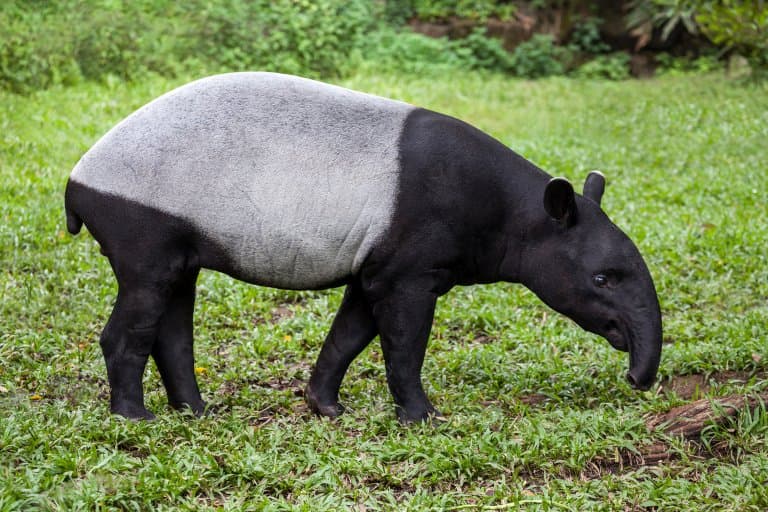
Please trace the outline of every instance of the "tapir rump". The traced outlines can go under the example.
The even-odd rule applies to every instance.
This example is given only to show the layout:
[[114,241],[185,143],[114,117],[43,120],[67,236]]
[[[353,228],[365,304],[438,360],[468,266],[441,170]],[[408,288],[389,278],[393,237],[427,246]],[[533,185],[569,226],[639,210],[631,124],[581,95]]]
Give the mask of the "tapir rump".
[[420,375],[437,299],[455,286],[502,281],[524,284],[554,309],[629,354],[628,380],[635,388],[647,389],[655,379],[662,347],[661,314],[652,278],[636,246],[599,208],[605,180],[598,172],[589,174],[580,196],[566,179],[553,178],[485,133],[455,118],[403,103],[301,78],[273,73],[235,73],[209,77],[180,87],[145,105],[113,128],[80,159],[69,177],[65,197],[68,231],[76,234],[84,223],[109,260],[119,285],[116,303],[100,340],[111,390],[111,412],[131,418],[153,418],[144,405],[142,377],[149,355],[155,360],[172,406],[202,413],[205,407],[196,381],[193,357],[193,315],[196,281],[201,268],[213,269],[253,284],[289,289],[317,289],[346,286],[342,303],[321,350],[305,393],[312,410],[333,417],[344,411],[338,400],[339,387],[350,363],[378,334],[384,356],[387,380],[401,422],[424,420],[436,413],[423,388]]

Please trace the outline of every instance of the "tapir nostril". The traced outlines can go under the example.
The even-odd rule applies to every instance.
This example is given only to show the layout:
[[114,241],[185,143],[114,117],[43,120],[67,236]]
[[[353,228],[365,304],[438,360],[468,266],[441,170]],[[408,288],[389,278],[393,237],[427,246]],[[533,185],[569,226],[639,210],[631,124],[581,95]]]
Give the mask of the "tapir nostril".
[[632,388],[637,390],[644,391],[649,390],[653,383],[653,379],[646,383],[640,383],[632,373],[631,371],[627,373],[626,377]]

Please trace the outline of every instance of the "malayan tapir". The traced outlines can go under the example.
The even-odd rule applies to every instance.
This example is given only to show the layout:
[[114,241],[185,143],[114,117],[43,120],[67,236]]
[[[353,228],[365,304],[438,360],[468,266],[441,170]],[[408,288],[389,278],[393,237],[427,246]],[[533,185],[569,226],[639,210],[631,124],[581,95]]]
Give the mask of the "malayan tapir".
[[332,418],[343,411],[337,396],[348,365],[379,334],[388,382],[401,422],[424,420],[437,413],[423,390],[420,374],[437,299],[454,286],[504,281],[524,284],[550,306],[630,355],[628,379],[633,387],[647,390],[656,377],[662,346],[661,313],[651,276],[636,246],[599,208],[605,180],[599,173],[588,174],[582,196],[563,178],[553,178],[493,138],[460,120],[407,104],[298,77],[272,73],[248,72],[213,76],[184,85],[145,105],[114,127],[83,156],[70,175],[65,194],[67,227],[75,235],[84,222],[109,260],[119,285],[116,303],[100,339],[111,389],[111,412],[131,418],[153,418],[143,403],[142,377],[149,355],[154,358],[172,406],[204,412],[193,363],[193,316],[196,280],[201,267],[216,270],[252,284],[289,289],[321,289],[346,285],[343,301],[321,350],[304,395],[313,411]]

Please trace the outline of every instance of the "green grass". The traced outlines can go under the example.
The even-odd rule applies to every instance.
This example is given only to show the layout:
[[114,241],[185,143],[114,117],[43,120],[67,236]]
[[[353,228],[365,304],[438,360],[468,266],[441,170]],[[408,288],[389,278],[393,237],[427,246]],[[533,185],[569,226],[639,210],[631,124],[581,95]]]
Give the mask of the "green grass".
[[[150,364],[145,380],[148,404],[159,420],[149,423],[126,422],[108,415],[106,373],[97,340],[116,294],[110,268],[87,233],[74,238],[65,233],[62,196],[66,177],[79,156],[113,124],[150,99],[180,83],[157,78],[138,84],[110,83],[44,91],[28,97],[0,95],[0,510],[54,509],[393,510],[505,509],[558,510],[765,510],[768,506],[768,418],[764,408],[705,431],[702,447],[671,440],[677,460],[657,467],[627,467],[614,473],[595,470],[596,464],[659,439],[644,427],[644,417],[684,403],[667,385],[642,394],[632,391],[623,380],[628,358],[548,309],[523,287],[505,284],[459,288],[441,298],[423,376],[429,395],[449,419],[445,424],[402,427],[396,421],[377,342],[352,364],[341,393],[349,412],[334,422],[310,416],[298,392],[302,389],[340,299],[340,290],[296,293],[249,286],[210,272],[202,273],[196,310],[196,349],[200,386],[216,413],[199,421],[168,410],[156,369]],[[554,175],[564,175],[581,185],[589,169],[601,169],[609,179],[603,208],[638,243],[655,277],[664,315],[666,345],[660,371],[662,377],[729,370],[758,373],[768,370],[768,95],[765,87],[743,87],[716,76],[692,76],[614,83],[554,79],[528,83],[494,75],[466,76],[461,73],[439,79],[363,74],[344,81],[346,86],[412,102],[460,117],[484,129]],[[757,376],[747,382],[713,385],[706,397],[766,390],[766,381]]]

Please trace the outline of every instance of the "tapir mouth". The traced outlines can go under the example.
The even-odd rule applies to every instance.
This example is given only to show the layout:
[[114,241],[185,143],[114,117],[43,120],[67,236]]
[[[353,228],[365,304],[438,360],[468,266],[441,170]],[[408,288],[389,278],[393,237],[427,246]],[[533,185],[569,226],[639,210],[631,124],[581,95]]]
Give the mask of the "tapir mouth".
[[617,321],[609,321],[605,328],[603,335],[615,349],[625,352],[629,352],[629,345],[627,333],[620,326]]

